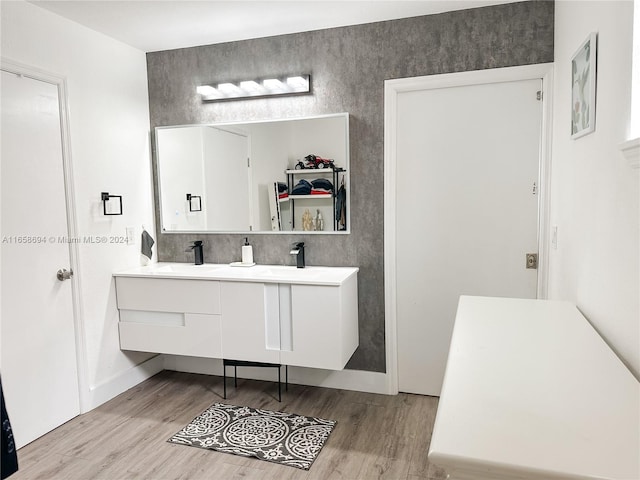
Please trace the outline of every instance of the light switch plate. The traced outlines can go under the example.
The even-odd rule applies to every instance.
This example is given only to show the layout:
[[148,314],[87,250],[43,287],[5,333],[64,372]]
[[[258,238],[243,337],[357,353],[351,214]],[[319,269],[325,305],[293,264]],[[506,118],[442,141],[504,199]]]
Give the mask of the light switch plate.
[[126,228],[126,241],[127,245],[130,245],[135,244],[135,227],[131,226],[127,227]]

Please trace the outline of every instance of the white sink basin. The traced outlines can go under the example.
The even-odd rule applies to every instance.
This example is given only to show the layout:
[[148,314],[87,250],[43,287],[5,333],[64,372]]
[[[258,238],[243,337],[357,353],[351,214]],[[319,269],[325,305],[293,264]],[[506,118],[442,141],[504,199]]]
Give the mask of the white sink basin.
[[256,277],[260,277],[304,279],[313,279],[319,277],[322,272],[320,269],[311,269],[292,267],[287,267],[283,266],[278,268],[262,267],[258,267],[255,272]]
[[186,264],[176,263],[174,264],[164,265],[155,267],[150,269],[151,272],[162,273],[174,273],[195,274],[199,274],[216,270],[220,268],[224,268],[226,265],[208,264],[199,265],[191,264]]

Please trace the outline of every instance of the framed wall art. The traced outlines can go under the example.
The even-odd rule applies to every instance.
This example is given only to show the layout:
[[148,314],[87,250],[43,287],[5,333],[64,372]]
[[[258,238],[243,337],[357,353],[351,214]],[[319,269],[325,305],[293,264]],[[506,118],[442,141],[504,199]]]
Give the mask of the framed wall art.
[[571,138],[575,139],[595,131],[596,93],[596,68],[597,46],[597,33],[593,32],[589,36],[582,44],[573,56],[571,61],[572,75],[572,101],[571,124]]

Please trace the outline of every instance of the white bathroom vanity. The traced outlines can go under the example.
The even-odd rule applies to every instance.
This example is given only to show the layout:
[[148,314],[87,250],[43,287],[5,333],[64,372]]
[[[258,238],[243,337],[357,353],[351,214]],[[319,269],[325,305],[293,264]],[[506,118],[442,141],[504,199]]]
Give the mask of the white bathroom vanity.
[[223,264],[196,265],[175,263],[158,263],[114,273],[120,321],[119,325],[120,345],[123,350],[130,350],[199,357],[241,360],[334,370],[342,370],[358,346],[357,267],[309,267],[301,269],[288,266],[270,266],[236,267]]

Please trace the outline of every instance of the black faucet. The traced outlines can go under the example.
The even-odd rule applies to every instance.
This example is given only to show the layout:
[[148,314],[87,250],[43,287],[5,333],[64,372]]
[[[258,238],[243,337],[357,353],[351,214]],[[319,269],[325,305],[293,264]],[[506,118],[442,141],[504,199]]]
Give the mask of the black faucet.
[[204,263],[203,252],[203,242],[201,241],[194,241],[193,245],[186,249],[185,252],[189,252],[189,251],[193,250],[195,255],[195,265],[201,265]]
[[297,262],[297,268],[305,268],[304,242],[293,243],[293,248],[291,249],[290,254],[295,255]]

